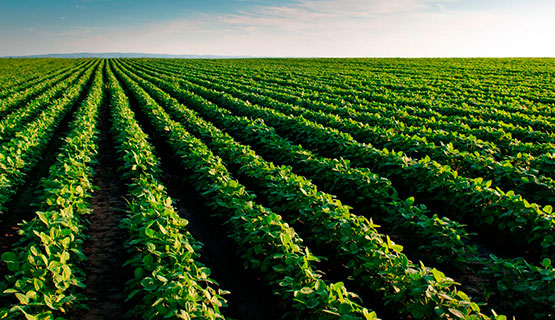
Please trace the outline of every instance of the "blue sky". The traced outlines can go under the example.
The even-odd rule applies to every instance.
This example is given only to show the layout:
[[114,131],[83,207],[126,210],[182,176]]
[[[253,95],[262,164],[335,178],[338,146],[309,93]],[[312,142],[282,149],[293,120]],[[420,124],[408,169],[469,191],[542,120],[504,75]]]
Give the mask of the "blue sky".
[[266,56],[376,56],[555,56],[555,0],[301,0],[277,1],[255,0],[150,1],[142,0],[52,0],[48,1],[0,0],[0,56],[52,53],[87,52],[126,52]]

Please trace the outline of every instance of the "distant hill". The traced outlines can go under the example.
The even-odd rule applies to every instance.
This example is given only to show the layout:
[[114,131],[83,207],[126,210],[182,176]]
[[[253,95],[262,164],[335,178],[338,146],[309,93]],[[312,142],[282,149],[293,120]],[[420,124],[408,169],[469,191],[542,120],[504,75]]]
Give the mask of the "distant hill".
[[218,59],[241,58],[250,58],[247,56],[229,56],[207,55],[194,55],[182,54],[183,55],[168,54],[137,53],[105,52],[107,53],[94,53],[85,52],[81,53],[66,53],[44,54],[35,55],[17,56],[8,56],[6,57],[21,58],[170,58],[193,59]]

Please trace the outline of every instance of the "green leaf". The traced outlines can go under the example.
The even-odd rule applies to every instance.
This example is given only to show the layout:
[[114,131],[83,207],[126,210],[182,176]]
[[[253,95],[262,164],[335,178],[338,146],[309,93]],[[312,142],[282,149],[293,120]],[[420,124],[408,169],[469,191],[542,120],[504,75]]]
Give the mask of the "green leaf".
[[167,197],[165,201],[165,206],[170,207],[172,204],[172,199],[169,197]]
[[553,210],[553,207],[551,205],[547,205],[543,207],[543,211],[546,213],[551,214]]
[[464,301],[468,301],[470,300],[468,296],[462,291],[458,291],[456,295],[462,299]]
[[304,287],[299,291],[302,293],[307,295],[313,292],[313,289],[309,287]]
[[145,228],[145,230],[144,231],[146,236],[150,238],[153,238],[154,236],[154,232],[153,230],[149,228]]
[[146,244],[147,250],[151,252],[152,252],[156,250],[156,246],[152,243],[150,242]]
[[287,244],[291,241],[291,237],[289,232],[285,232],[281,234],[280,233],[280,237],[283,244]]
[[19,308],[19,310],[23,313],[24,313],[26,320],[36,320],[38,319],[34,316],[25,312],[22,308]]
[[18,290],[11,288],[4,290],[3,293],[8,294],[20,292]]
[[141,289],[136,289],[131,292],[130,293],[127,297],[125,301],[127,302],[128,301],[134,297],[132,296],[134,296],[138,293],[142,291]]
[[150,291],[154,291],[157,287],[155,283],[153,282],[152,278],[145,278],[141,281],[141,285],[146,289],[144,290]]
[[46,219],[46,214],[43,212],[36,212],[36,214],[39,218],[45,225],[49,226],[49,222],[47,218]]
[[45,294],[44,297],[44,301],[47,306],[51,309],[55,310],[55,308],[52,304],[52,302],[49,296]]
[[150,254],[143,257],[143,261],[144,265],[147,270],[151,270],[155,269],[153,267],[154,259]]
[[464,314],[460,311],[456,309],[450,308],[448,309],[450,313],[451,313],[458,318],[463,319],[465,318]]
[[7,263],[16,263],[17,261],[17,256],[15,253],[11,252],[6,252],[1,255],[2,260]]
[[332,284],[333,290],[338,291],[342,291],[343,286],[344,288],[344,283],[342,282],[337,282],[337,283]]
[[65,251],[61,254],[60,259],[60,260],[63,264],[64,263],[70,259],[70,255],[69,252]]
[[27,296],[21,293],[15,293],[15,295],[21,304],[26,305],[29,303],[29,300]]
[[366,309],[364,309],[363,312],[363,314],[366,320],[373,320],[378,319],[377,315],[375,311],[370,312]]
[[69,281],[71,277],[72,272],[71,271],[70,267],[67,265],[63,265],[62,268],[62,277],[64,281]]
[[134,271],[134,275],[135,279],[139,279],[143,278],[145,273],[143,268],[139,267],[136,267]]
[[35,246],[31,246],[30,249],[30,250],[32,254],[32,255],[37,256],[39,256],[39,253]]
[[161,297],[157,299],[152,305],[152,307],[156,306],[157,305],[161,302],[165,300],[163,299],[165,298]]
[[441,282],[445,277],[445,275],[440,271],[434,268],[433,270],[432,268],[432,273],[434,277],[437,282]]

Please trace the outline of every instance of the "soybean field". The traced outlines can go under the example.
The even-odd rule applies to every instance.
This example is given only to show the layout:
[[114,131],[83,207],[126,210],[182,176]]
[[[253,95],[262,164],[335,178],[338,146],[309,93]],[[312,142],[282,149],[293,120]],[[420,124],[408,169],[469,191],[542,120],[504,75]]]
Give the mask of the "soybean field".
[[555,118],[555,59],[360,59],[0,59],[0,319],[523,319],[555,319]]

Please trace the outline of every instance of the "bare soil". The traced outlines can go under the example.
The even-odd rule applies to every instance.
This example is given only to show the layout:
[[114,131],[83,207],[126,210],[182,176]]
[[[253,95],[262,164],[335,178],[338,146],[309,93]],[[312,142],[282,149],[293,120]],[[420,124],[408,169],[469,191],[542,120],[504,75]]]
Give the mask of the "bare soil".
[[89,218],[90,223],[87,233],[89,238],[85,241],[84,250],[88,260],[84,269],[86,276],[85,286],[86,284],[85,294],[88,298],[88,310],[75,315],[75,319],[92,320],[97,320],[123,319],[129,308],[125,302],[127,295],[124,290],[126,281],[131,278],[132,273],[123,266],[127,256],[124,246],[127,235],[126,230],[119,227],[121,220],[125,216],[123,194],[124,187],[116,171],[117,165],[110,128],[111,122],[108,116],[108,107],[105,102],[101,109],[100,120],[100,137],[97,164],[95,168],[94,185],[98,187],[91,200],[92,212]]

